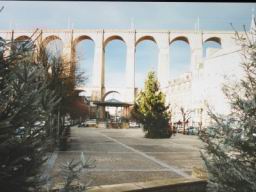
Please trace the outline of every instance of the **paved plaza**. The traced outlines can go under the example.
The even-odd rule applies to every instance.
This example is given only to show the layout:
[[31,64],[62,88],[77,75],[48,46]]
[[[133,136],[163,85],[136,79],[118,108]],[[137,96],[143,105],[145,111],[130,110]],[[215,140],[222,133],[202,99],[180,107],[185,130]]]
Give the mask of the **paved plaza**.
[[173,178],[186,178],[191,177],[193,167],[202,167],[203,163],[199,150],[202,145],[197,136],[190,136],[178,134],[168,139],[150,139],[144,138],[144,134],[141,128],[133,129],[111,129],[89,128],[81,128],[73,127],[71,130],[71,138],[69,148],[65,151],[57,151],[51,159],[50,163],[52,164],[51,173],[56,183],[60,178],[60,164],[72,159],[79,160],[82,151],[86,157],[96,161],[95,163],[96,167],[82,173],[82,182],[87,183],[87,181],[92,180],[91,186],[124,183],[137,182]]

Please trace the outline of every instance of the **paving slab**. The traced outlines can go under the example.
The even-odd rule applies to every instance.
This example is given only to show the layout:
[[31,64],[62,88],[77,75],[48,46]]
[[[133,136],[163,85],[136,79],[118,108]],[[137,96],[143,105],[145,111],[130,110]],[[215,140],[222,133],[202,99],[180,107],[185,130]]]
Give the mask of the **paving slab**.
[[[140,182],[152,181],[155,180],[159,180],[167,178],[180,178],[178,174],[172,173],[168,171],[136,171],[111,171],[107,172],[86,172],[81,174],[81,182],[84,183],[91,182],[90,186],[108,185],[115,184],[129,183],[141,181]],[[57,176],[59,175],[54,175],[54,181],[52,182],[57,183],[62,181],[60,177]]]
[[202,146],[202,144],[197,136],[177,135],[168,139],[150,139],[144,138],[144,134],[142,129],[114,129],[92,128],[81,128],[73,127],[71,130],[71,136],[69,146],[65,151],[57,151],[50,173],[54,178],[54,182],[61,181],[60,172],[60,164],[72,159],[79,160],[82,151],[87,159],[88,156],[91,160],[96,160],[95,165],[97,166],[93,169],[85,170],[81,175],[81,181],[86,183],[90,180],[92,180],[91,186],[115,184],[135,182],[140,182],[171,178],[187,178],[191,177],[192,171],[194,166],[200,167],[204,166],[199,151]]
[[[85,157],[86,158],[88,158],[92,160],[96,160],[95,165],[96,163],[96,168],[94,169],[101,170],[113,170],[132,169],[137,170],[158,169],[158,170],[162,168],[161,166],[135,153],[94,153],[86,154],[84,151]],[[59,158],[55,161],[56,166],[62,162],[71,161],[69,160],[75,159],[79,160],[80,158],[81,152],[59,152]]]

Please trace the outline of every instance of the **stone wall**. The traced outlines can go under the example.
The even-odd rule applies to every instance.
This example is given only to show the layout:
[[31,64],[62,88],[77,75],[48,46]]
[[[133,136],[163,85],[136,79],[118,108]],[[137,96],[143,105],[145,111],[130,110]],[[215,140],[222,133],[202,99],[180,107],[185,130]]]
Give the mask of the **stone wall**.
[[93,187],[88,190],[88,192],[206,192],[206,187],[207,181],[203,179],[193,178],[188,179],[180,178],[176,178],[178,179],[173,179],[161,180],[144,182],[130,183],[125,184],[107,185]]

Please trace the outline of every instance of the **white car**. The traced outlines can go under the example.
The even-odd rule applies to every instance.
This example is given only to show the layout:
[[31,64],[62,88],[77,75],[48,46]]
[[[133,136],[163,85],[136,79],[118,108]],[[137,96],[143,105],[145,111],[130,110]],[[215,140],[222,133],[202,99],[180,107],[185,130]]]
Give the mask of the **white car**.
[[97,125],[96,120],[97,119],[89,119],[91,120],[87,120],[85,123],[85,127],[96,127],[96,123]]
[[136,122],[132,122],[134,121],[130,122],[129,123],[129,127],[140,127],[140,125]]

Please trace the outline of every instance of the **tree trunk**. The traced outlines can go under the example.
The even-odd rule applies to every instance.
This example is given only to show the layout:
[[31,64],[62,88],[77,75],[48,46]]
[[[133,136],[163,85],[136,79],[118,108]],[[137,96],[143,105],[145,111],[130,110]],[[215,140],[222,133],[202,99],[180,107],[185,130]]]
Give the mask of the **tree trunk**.
[[185,136],[185,125],[186,123],[185,118],[183,118],[183,133]]

